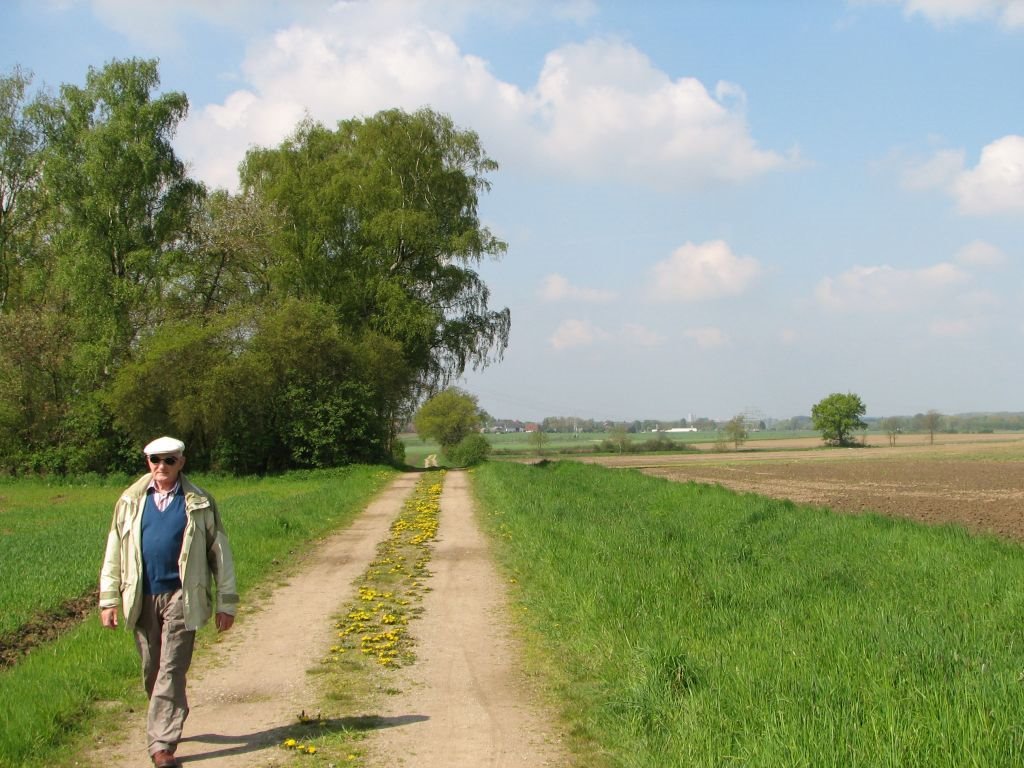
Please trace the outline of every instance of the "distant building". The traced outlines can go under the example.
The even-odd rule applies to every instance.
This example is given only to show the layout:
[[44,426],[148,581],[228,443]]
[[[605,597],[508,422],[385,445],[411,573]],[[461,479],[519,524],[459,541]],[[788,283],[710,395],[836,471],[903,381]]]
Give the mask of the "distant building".
[[524,432],[524,423],[516,420],[501,419],[496,421],[484,431],[494,434],[513,433]]

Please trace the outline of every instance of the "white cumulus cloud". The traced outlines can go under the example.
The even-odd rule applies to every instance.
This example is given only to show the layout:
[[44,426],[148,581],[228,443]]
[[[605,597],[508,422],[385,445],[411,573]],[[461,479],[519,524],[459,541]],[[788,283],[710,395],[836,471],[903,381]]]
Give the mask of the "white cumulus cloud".
[[1024,213],[1024,136],[1009,135],[991,143],[983,149],[978,165],[960,174],[954,183],[952,190],[956,198],[960,211],[967,214],[982,215],[1004,213]]
[[563,322],[549,339],[550,346],[556,350],[562,350],[574,347],[585,346],[590,346],[598,342],[605,341],[609,338],[609,334],[605,331],[586,320],[571,319]]
[[[478,132],[487,151],[501,162],[540,173],[561,173],[587,178],[629,179],[641,183],[697,186],[713,182],[736,182],[785,166],[791,160],[777,152],[760,148],[749,132],[742,89],[735,84],[719,84],[714,95],[696,78],[673,78],[655,66],[645,54],[627,43],[600,38],[550,51],[534,84],[523,88],[494,76],[486,60],[462,51],[430,3],[337,3],[312,23],[295,23],[251,44],[241,71],[245,86],[222,103],[196,107],[178,134],[181,154],[192,161],[195,174],[212,185],[232,187],[238,182],[226,169],[234,169],[251,145],[275,145],[285,138],[304,113],[327,124],[397,106],[410,111],[428,104]],[[588,2],[560,6],[586,15]]]
[[966,166],[966,156],[964,150],[946,149],[940,150],[927,160],[916,163],[907,163],[902,171],[902,184],[909,189],[942,189],[954,199],[961,214],[977,216],[1024,213],[1024,135],[1007,135],[990,143],[983,148],[977,165],[972,168]]
[[962,150],[944,149],[937,152],[928,160],[918,163],[911,163],[903,170],[902,181],[904,186],[910,189],[946,188],[953,184],[964,169],[965,159],[965,154]]
[[1004,265],[1007,260],[1007,255],[1002,249],[988,242],[980,240],[975,240],[966,245],[955,254],[954,259],[960,264],[971,267],[994,267]]
[[564,276],[557,274],[550,274],[543,279],[539,293],[542,299],[549,301],[559,301],[572,300],[597,303],[610,301],[616,299],[616,294],[612,291],[574,286]]
[[994,310],[996,310],[1003,306],[1004,302],[1003,298],[991,291],[983,290],[976,290],[974,291],[969,291],[956,298],[956,306],[958,310],[978,315]]
[[888,265],[874,266],[857,266],[836,277],[827,277],[820,281],[816,288],[815,295],[821,306],[837,311],[874,312],[878,311],[891,312],[907,311],[928,303],[934,303],[948,296],[950,290],[969,281],[971,277],[962,268],[950,263],[940,263],[930,267],[919,269],[898,269]]
[[1024,24],[1024,4],[1019,0],[902,0],[907,14],[920,14],[934,23],[950,23],[960,21],[970,21],[994,19],[1008,27],[1016,27]]
[[763,272],[758,261],[752,257],[735,255],[728,244],[720,239],[698,244],[688,242],[677,249],[669,258],[654,265],[653,296],[661,300],[698,301],[742,294]]
[[900,4],[908,16],[920,15],[935,25],[942,25],[968,21],[995,21],[1008,28],[1024,27],[1024,1],[1020,0],[850,0],[855,5],[888,4]]
[[561,323],[549,339],[549,345],[556,350],[563,350],[575,347],[587,347],[599,344],[631,347],[656,347],[665,343],[665,337],[656,331],[641,324],[633,323],[626,323],[616,332],[611,332],[600,327],[587,320],[570,319]]
[[[696,78],[672,78],[654,67],[648,57],[632,46],[612,40],[592,40],[585,43],[567,45],[549,54],[532,95],[536,109],[532,119],[540,125],[542,146],[548,161],[586,177],[606,176],[613,161],[616,174],[635,179],[652,179],[667,182],[692,177],[696,180],[741,180],[784,165],[786,161],[780,154],[758,148],[749,134],[743,109],[742,89],[734,84],[720,84],[717,99]],[[729,109],[725,102],[737,102],[739,108]]]

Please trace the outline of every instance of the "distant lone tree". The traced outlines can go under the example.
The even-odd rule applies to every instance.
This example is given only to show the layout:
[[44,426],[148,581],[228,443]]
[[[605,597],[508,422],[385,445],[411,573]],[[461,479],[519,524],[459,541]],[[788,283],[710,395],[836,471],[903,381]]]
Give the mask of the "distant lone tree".
[[833,393],[823,399],[812,407],[811,416],[814,428],[822,433],[823,440],[830,445],[847,446],[854,444],[850,436],[856,430],[866,429],[867,425],[860,417],[866,413],[866,407],[858,395],[851,393]]
[[934,436],[936,431],[939,431],[941,424],[942,414],[936,410],[932,409],[927,412],[924,416],[923,423],[925,430],[929,432],[930,444],[934,444]]
[[746,425],[746,420],[744,414],[738,414],[725,424],[723,431],[727,439],[734,444],[734,448],[737,449],[745,442],[748,436],[748,431]]
[[621,424],[617,424],[610,429],[609,438],[604,441],[607,447],[622,454],[628,449],[631,442],[625,425]]
[[901,420],[897,417],[888,417],[882,421],[882,426],[888,437],[890,447],[895,447],[897,437],[901,430]]
[[538,456],[544,456],[546,448],[550,440],[548,434],[539,428],[528,435],[528,443],[534,450]]

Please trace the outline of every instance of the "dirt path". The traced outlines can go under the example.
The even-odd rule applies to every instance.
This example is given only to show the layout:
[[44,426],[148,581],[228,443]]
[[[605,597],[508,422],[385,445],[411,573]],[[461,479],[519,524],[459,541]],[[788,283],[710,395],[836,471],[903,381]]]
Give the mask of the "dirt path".
[[368,745],[370,766],[430,766],[440,768],[536,768],[569,765],[552,720],[532,704],[535,700],[516,664],[519,654],[509,621],[504,586],[493,565],[487,542],[476,524],[466,473],[449,471],[441,500],[440,529],[431,560],[430,592],[424,597],[424,614],[411,628],[417,639],[417,662],[401,672],[403,694],[385,701],[385,718],[415,716],[407,726],[375,733]]
[[[518,685],[518,656],[507,634],[503,586],[497,577],[474,519],[464,474],[449,472],[442,498],[439,536],[431,563],[431,591],[424,600],[425,614],[413,624],[419,662],[401,673],[403,694],[388,698],[382,718],[392,726],[375,733],[367,745],[375,755],[362,765],[374,768],[399,764],[425,766],[539,766],[567,764],[542,751],[545,721],[528,707],[524,689]],[[279,745],[301,711],[318,711],[317,694],[306,672],[325,656],[334,636],[332,617],[354,594],[353,581],[365,571],[418,478],[412,473],[398,477],[346,530],[326,540],[303,569],[270,596],[259,610],[245,616],[224,639],[197,659],[190,677],[190,714],[178,753],[181,764],[215,768],[280,765],[283,758]],[[99,748],[91,764],[130,768],[148,765],[142,716],[129,726],[125,742]]]

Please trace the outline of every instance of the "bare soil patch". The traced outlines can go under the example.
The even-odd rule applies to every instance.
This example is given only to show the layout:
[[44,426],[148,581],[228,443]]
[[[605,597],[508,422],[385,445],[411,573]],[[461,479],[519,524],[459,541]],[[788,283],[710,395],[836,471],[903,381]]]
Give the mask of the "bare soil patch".
[[0,635],[0,670],[13,666],[24,656],[40,645],[54,640],[77,625],[95,611],[99,596],[96,589],[87,594],[68,601],[52,611],[40,614],[14,631]]
[[[925,435],[914,441],[900,438],[895,447],[881,446],[863,449],[767,450],[718,454],[592,459],[608,466],[632,467],[670,480],[720,484],[731,489],[822,506],[849,513],[877,512],[933,524],[957,523],[974,532],[987,533],[1024,541],[1024,435],[954,435],[938,437],[932,446]],[[784,441],[790,449],[795,441]]]

